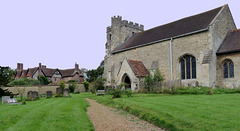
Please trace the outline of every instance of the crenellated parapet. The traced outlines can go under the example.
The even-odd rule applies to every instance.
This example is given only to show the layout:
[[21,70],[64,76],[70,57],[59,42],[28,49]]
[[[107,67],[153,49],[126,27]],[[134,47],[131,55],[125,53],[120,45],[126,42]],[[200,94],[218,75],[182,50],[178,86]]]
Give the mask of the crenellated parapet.
[[121,23],[121,26],[125,26],[133,28],[138,29],[143,31],[144,30],[144,26],[141,24],[139,25],[138,23],[134,23],[130,21],[128,22],[127,20],[123,20]]

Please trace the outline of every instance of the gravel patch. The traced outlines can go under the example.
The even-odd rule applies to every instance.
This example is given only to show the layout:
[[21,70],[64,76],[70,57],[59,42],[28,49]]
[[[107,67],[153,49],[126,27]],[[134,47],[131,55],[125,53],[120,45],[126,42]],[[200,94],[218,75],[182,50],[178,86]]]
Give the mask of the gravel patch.
[[130,114],[121,110],[119,110],[112,108],[104,106],[98,103],[94,100],[89,99],[85,99],[89,102],[90,106],[90,107],[87,108],[87,113],[89,116],[89,118],[93,124],[96,131],[162,131],[164,130],[156,126],[138,118],[133,115]]

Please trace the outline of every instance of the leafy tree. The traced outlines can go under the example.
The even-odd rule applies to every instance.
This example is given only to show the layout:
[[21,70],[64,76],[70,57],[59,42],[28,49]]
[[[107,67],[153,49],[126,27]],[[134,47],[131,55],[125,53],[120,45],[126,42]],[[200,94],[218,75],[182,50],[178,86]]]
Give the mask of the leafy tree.
[[50,82],[47,77],[46,77],[42,75],[39,77],[38,75],[38,80],[40,81],[41,85],[48,85]]
[[104,61],[101,61],[101,62],[98,68],[96,69],[94,69],[87,71],[87,78],[88,76],[87,81],[92,82],[99,78],[102,78],[102,76],[104,69]]
[[10,67],[1,67],[0,65],[0,87],[5,86],[7,86],[8,83],[12,81],[14,76],[16,72],[17,71],[12,70]]
[[64,81],[60,81],[59,86],[60,84],[60,88],[62,88],[62,92],[64,90],[65,86],[65,82]]

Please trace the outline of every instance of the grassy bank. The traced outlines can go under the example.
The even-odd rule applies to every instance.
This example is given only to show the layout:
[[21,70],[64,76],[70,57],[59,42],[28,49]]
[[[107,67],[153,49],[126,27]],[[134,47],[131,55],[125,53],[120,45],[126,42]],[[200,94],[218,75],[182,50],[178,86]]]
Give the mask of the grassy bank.
[[2,105],[0,103],[0,130],[44,130],[42,131],[49,130],[53,131],[56,130],[95,130],[86,113],[88,104],[80,94],[72,94],[70,98],[52,98],[48,99],[46,98],[42,98],[36,101],[28,101],[26,105],[10,105],[6,104]]
[[142,94],[134,94],[132,98],[127,98],[127,97],[115,99],[111,99],[111,96],[97,96],[93,95],[88,97],[96,99],[101,103],[106,105],[115,107],[123,109],[129,112],[158,126],[166,128],[170,130],[240,130],[240,94],[229,94],[207,95],[176,95]]

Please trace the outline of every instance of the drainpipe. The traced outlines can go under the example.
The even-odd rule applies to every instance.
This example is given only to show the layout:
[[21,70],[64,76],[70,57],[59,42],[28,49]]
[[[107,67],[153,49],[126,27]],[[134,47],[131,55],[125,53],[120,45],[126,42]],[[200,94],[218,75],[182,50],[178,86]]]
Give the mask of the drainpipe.
[[173,60],[172,55],[172,44],[173,38],[171,38],[170,43],[170,57],[171,71],[171,82],[173,79],[173,63],[172,58]]

